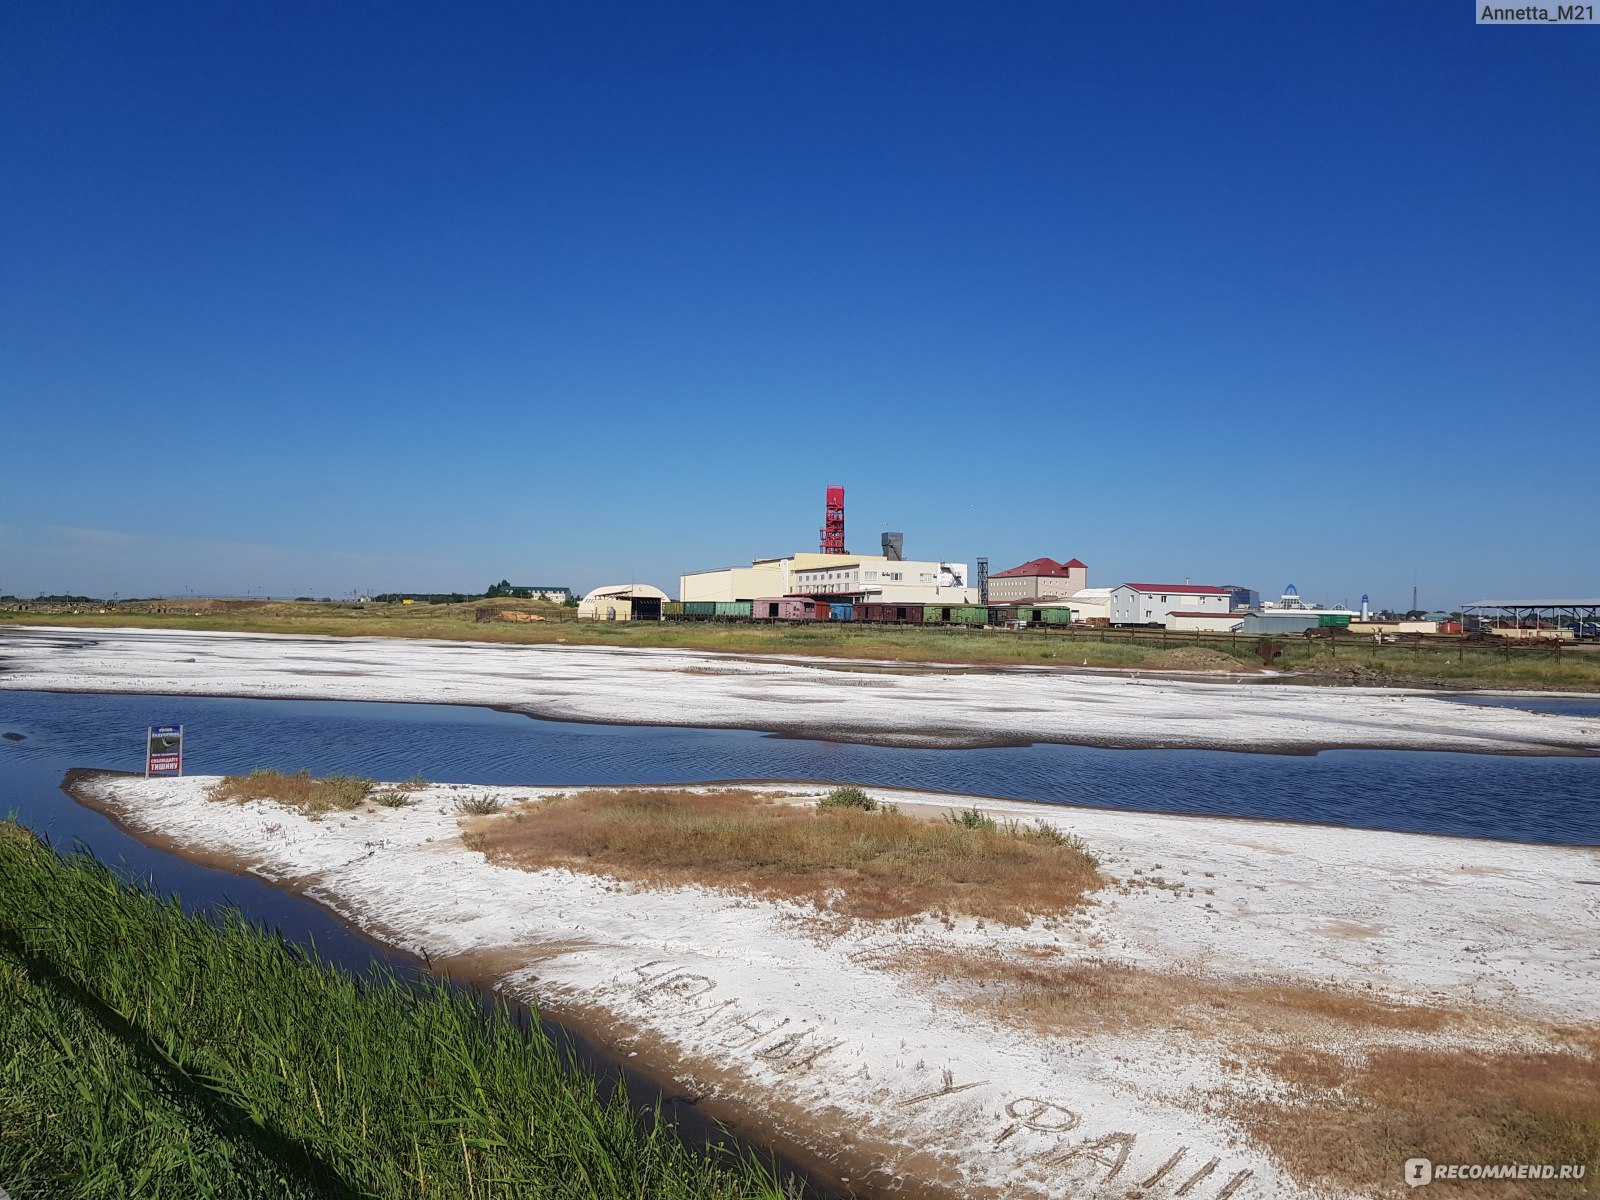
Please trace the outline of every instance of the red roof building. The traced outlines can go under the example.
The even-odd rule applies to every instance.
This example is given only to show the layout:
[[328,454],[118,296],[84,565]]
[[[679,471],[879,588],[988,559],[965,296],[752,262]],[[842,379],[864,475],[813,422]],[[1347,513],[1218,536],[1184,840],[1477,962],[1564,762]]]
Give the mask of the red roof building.
[[1060,563],[1046,556],[989,576],[989,600],[999,603],[1064,599],[1088,586],[1086,564],[1075,558]]

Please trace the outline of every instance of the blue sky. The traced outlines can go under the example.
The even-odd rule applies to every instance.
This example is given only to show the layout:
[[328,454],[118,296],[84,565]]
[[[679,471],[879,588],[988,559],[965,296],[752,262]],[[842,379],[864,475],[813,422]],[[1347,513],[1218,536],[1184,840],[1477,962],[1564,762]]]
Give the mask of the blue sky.
[[905,530],[907,555],[1012,565],[1041,554],[1085,559],[1094,584],[1188,579],[1383,603],[1449,606],[1484,595],[1600,594],[1594,532],[1600,489],[1600,135],[1594,122],[1600,28],[1476,27],[1468,5],[712,4],[107,4],[18,0],[0,9],[0,592],[348,594],[352,590],[479,588],[496,578],[586,586],[637,577],[674,589],[679,572],[815,546],[826,484],[845,484],[851,548],[872,551],[883,529]]

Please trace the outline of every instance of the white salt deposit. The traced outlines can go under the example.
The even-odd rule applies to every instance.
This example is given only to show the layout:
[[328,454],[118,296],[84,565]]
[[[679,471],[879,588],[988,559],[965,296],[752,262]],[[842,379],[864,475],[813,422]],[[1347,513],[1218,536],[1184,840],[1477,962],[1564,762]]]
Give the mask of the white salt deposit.
[[[911,948],[1016,952],[1048,946],[1066,961],[1118,962],[1223,980],[1272,980],[1355,989],[1389,1000],[1482,1008],[1523,1020],[1600,1021],[1600,887],[1600,855],[1592,851],[1224,819],[1142,814],[975,800],[989,814],[1045,820],[1082,837],[1122,886],[1105,889],[1075,916],[1022,930],[923,920],[908,928],[869,922],[819,928],[814,909],[693,887],[638,891],[592,875],[499,868],[463,844],[454,803],[467,789],[433,784],[409,808],[372,808],[313,820],[271,803],[222,804],[206,798],[213,779],[100,778],[83,786],[129,826],[203,852],[233,856],[267,880],[299,884],[354,925],[435,957],[493,950],[507,992],[604,1016],[612,1044],[661,1047],[685,1087],[716,1097],[827,1157],[844,1139],[879,1164],[871,1186],[937,1184],[946,1195],[1023,1198],[1080,1195],[1218,1200],[1330,1195],[1301,1185],[1206,1096],[1243,1087],[1220,1066],[1215,1046],[1177,1031],[1055,1038],[1003,1025],[958,1007],[934,985],[882,964]],[[949,805],[952,797],[874,790],[903,806]],[[561,789],[493,788],[508,805]],[[269,679],[255,649],[236,678]],[[1460,1045],[1495,1035],[1459,1033]],[[1167,887],[1128,886],[1158,877]]]

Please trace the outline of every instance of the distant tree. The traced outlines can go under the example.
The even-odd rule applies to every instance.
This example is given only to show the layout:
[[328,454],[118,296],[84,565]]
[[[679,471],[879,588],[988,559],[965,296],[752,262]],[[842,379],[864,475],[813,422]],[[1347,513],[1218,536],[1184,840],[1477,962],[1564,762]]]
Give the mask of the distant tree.
[[1405,615],[1404,619],[1409,621],[1414,620],[1423,620],[1426,616],[1426,611],[1418,609],[1408,610]]
[[503,597],[511,595],[512,589],[508,581],[503,579],[497,583],[493,584],[485,591],[484,596],[487,598]]

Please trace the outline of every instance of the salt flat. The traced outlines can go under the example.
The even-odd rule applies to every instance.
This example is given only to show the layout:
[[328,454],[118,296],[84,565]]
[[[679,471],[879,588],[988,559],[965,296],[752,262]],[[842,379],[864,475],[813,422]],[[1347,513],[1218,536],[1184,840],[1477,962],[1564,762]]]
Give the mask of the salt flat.
[[[1350,1056],[1397,1044],[1489,1052],[1559,1050],[1566,1030],[1600,1021],[1600,887],[1600,851],[1248,821],[974,800],[990,815],[1044,820],[1085,839],[1110,881],[1083,910],[1018,929],[961,920],[837,921],[809,906],[693,887],[642,890],[591,874],[498,867],[464,843],[455,798],[484,789],[432,784],[408,808],[371,808],[312,819],[270,802],[218,803],[206,795],[214,780],[95,776],[75,791],[137,832],[297,888],[385,941],[447,962],[480,963],[506,992],[584,1017],[613,1047],[673,1076],[681,1086],[824,1158],[872,1189],[945,1197],[1183,1197],[1214,1200],[1347,1195],[1297,1177],[1235,1116],[1240,1101],[1291,1102],[1293,1090],[1269,1073],[1237,1070],[1255,1030],[1162,1023],[1046,1033],[965,1002],[957,987],[904,968],[919,953],[1135,968],[1199,986],[1293,985],[1395,1006],[1444,1006],[1474,1016],[1434,1028],[1383,1023],[1319,1049]],[[952,797],[873,789],[909,809],[950,805]],[[563,789],[492,788],[510,808]],[[768,789],[795,804],[819,793],[786,786]]]
[[136,630],[85,630],[20,627],[0,631],[0,688],[491,705],[539,717],[577,721],[740,728],[906,746],[977,746],[1039,741],[1129,747],[1188,747],[1309,752],[1327,748],[1370,748],[1549,754],[1600,753],[1600,720],[1456,704],[1419,690],[1310,687],[1041,671],[907,670],[889,664],[746,658],[700,652]]

